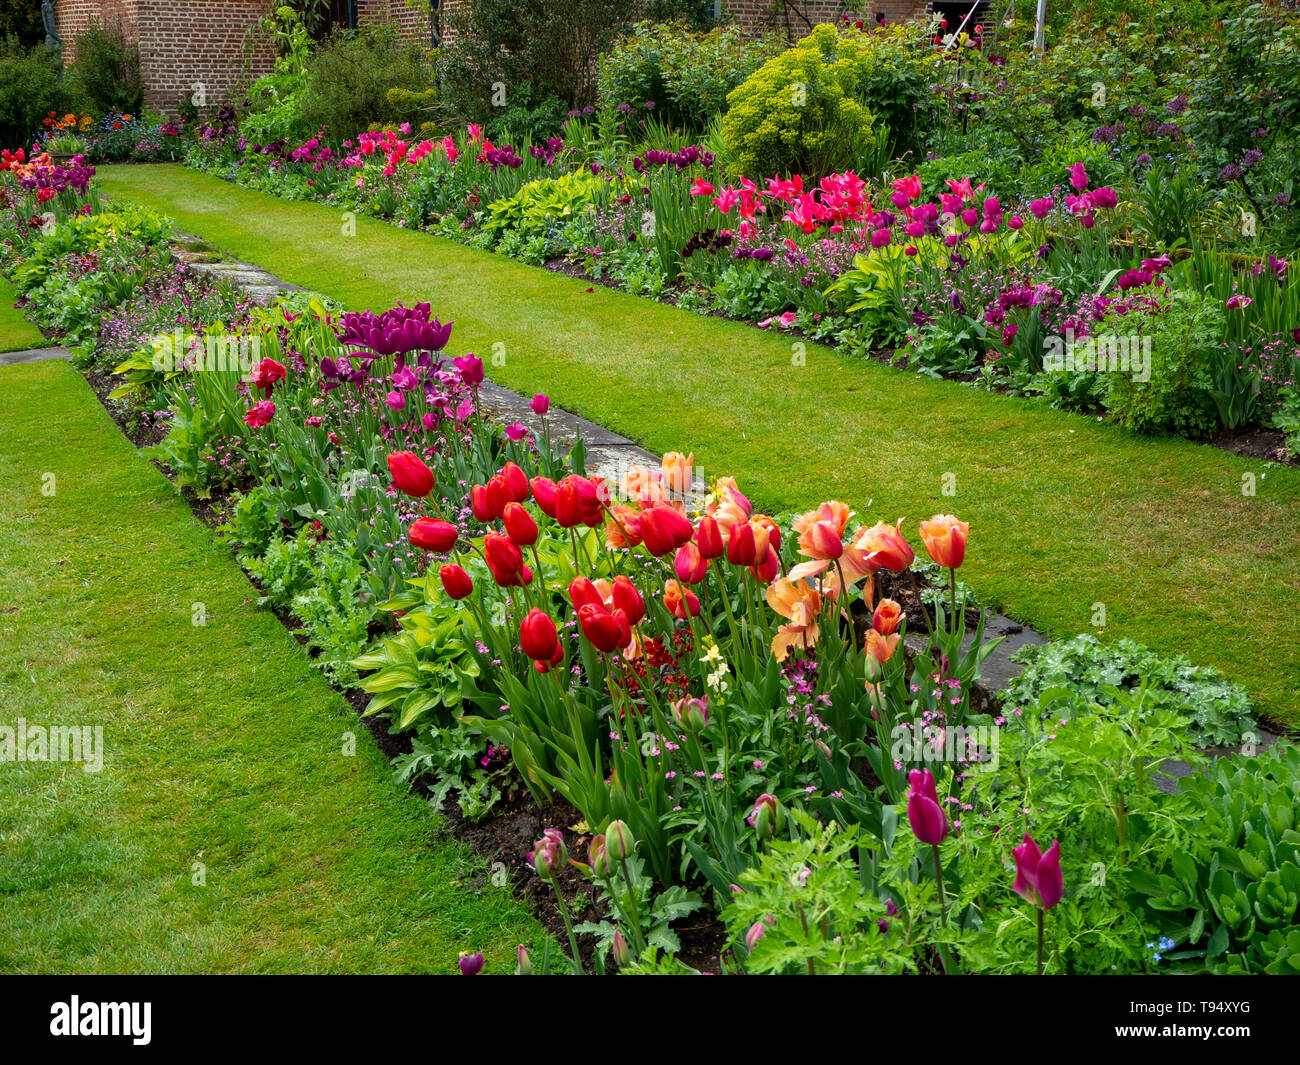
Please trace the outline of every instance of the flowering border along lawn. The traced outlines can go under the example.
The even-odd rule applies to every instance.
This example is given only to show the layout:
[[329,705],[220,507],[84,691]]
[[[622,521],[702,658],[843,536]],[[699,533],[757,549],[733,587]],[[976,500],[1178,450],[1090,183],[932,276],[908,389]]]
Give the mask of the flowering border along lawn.
[[[6,972],[455,972],[460,946],[486,944],[499,969],[513,964],[515,944],[538,941],[539,928],[505,889],[487,886],[484,865],[454,841],[432,839],[437,821],[424,802],[391,783],[385,759],[343,699],[332,691],[273,613],[257,607],[255,592],[226,550],[198,523],[170,484],[133,450],[72,366],[56,361],[0,369],[0,694],[7,726],[102,726],[103,770],[91,773],[70,762],[7,762],[0,767],[0,894],[5,900],[0,969]],[[355,732],[355,756],[343,755],[343,735]]]
[[1294,618],[1300,614],[1300,472],[1180,440],[1145,438],[1089,418],[848,357],[811,343],[800,360],[790,338],[698,315],[359,216],[349,237],[341,213],[319,204],[285,202],[175,165],[102,167],[95,176],[105,194],[154,207],[215,246],[360,310],[429,301],[442,321],[455,320],[458,348],[482,354],[494,380],[523,392],[545,391],[558,403],[660,452],[689,446],[704,474],[733,473],[766,511],[804,510],[831,496],[915,522],[935,512],[959,512],[979,534],[982,548],[962,573],[981,597],[1052,637],[1100,630],[1106,640],[1123,637],[1221,669],[1251,689],[1265,718],[1290,728],[1300,725],[1300,646],[1294,639]]

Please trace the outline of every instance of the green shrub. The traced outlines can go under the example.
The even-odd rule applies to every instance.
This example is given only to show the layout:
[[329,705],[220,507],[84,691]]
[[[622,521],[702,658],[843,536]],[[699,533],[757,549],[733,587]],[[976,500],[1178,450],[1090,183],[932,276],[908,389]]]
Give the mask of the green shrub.
[[401,42],[397,27],[392,23],[363,24],[357,31],[338,30],[319,44],[307,63],[307,90],[300,105],[303,122],[308,132],[327,131],[333,141],[352,136],[373,124],[395,123],[403,119],[401,110],[390,101],[390,89],[416,92],[429,86],[433,73],[422,48]]
[[112,112],[138,114],[143,104],[143,89],[138,45],[127,41],[120,23],[106,24],[92,18],[88,29],[75,39],[75,59],[68,65],[67,78],[86,99],[89,109],[98,114]]
[[59,79],[59,62],[41,45],[25,50],[12,38],[0,53],[0,147],[11,149],[21,147],[30,149],[34,136],[42,130],[42,121],[51,110],[60,115],[79,109],[80,100],[73,85]]
[[686,24],[640,22],[629,35],[601,56],[599,67],[599,96],[606,107],[628,104],[639,107],[652,100],[662,121],[696,132],[705,130],[716,116],[725,111],[728,94],[753,74],[761,64],[784,50],[784,40],[773,33],[747,39],[735,25],[703,32],[692,31]]
[[731,161],[741,173],[759,176],[802,174],[816,179],[853,165],[856,158],[874,145],[873,115],[862,98],[866,77],[876,59],[868,36],[855,33],[840,35],[833,26],[820,25],[798,44],[768,61],[728,96],[728,109],[722,121],[722,135]]
[[1171,433],[1201,440],[1213,434],[1220,421],[1211,392],[1214,384],[1210,369],[1225,329],[1224,312],[1219,301],[1186,290],[1172,292],[1162,300],[1157,313],[1112,315],[1099,324],[1095,333],[1140,338],[1144,347],[1150,339],[1150,380],[1138,381],[1132,372],[1107,373],[1107,392],[1104,402],[1112,418],[1123,426],[1143,433]]

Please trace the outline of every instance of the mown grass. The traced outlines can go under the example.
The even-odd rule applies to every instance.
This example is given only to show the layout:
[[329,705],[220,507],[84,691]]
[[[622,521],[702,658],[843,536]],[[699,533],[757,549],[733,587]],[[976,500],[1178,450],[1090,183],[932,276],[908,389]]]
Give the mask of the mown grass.
[[[805,364],[796,364],[790,339],[658,304],[364,218],[346,238],[341,213],[323,205],[287,202],[175,166],[102,167],[98,175],[107,194],[154,206],[216,246],[359,310],[429,300],[442,320],[455,319],[452,348],[505,358],[488,369],[494,378],[525,393],[547,391],[556,402],[657,450],[691,450],[708,474],[734,474],[750,496],[767,509],[801,508],[834,496],[875,517],[904,518],[915,542],[916,521],[938,511],[956,513],[972,524],[964,579],[1015,617],[1054,637],[1095,630],[1098,606],[1105,606],[1105,638],[1127,637],[1220,669],[1250,687],[1267,717],[1286,726],[1300,725],[1300,643],[1293,638],[1300,607],[1300,473],[1175,439],[1146,439],[1091,420],[808,346]],[[1255,475],[1255,495],[1243,494],[1246,475]]]
[[[256,593],[226,550],[197,522],[169,482],[136,454],[71,365],[60,361],[0,368],[0,657],[0,724],[102,725],[106,753],[101,773],[57,762],[0,763],[0,972],[453,972],[459,950],[487,950],[490,970],[512,971],[515,943],[532,941],[538,929],[519,903],[487,882],[483,863],[443,836],[426,804],[393,785],[385,759],[350,709],[309,664],[303,651],[271,613],[256,606]],[[355,734],[355,755],[345,755],[345,733]]]
[[0,353],[44,347],[47,343],[38,328],[24,317],[22,312],[14,308],[14,302],[17,294],[10,282],[0,276]]

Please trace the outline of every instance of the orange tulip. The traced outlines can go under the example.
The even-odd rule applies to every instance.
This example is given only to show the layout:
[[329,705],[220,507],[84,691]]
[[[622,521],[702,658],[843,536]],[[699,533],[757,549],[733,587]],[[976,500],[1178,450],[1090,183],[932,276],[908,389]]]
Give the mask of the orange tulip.
[[873,616],[873,630],[884,636],[890,636],[898,630],[902,617],[902,611],[899,603],[891,599],[883,599],[878,605]]
[[772,642],[772,652],[779,661],[784,660],[794,646],[814,646],[819,636],[818,616],[822,603],[822,596],[806,581],[794,581],[784,578],[773,582],[767,587],[766,596],[768,603],[776,613],[789,620],[789,624],[780,626]]
[[681,619],[697,616],[700,612],[700,600],[694,593],[683,588],[678,581],[670,579],[665,582],[663,598],[664,605],[674,617]]
[[706,506],[706,513],[715,519],[725,540],[735,524],[748,521],[752,512],[752,506],[749,501],[738,489],[734,477],[719,478],[716,483],[713,501]]
[[961,521],[951,515],[936,515],[928,521],[922,521],[918,527],[930,557],[940,566],[950,569],[955,569],[961,566],[964,559],[969,524]]
[[693,453],[685,455],[679,452],[669,452],[663,456],[661,464],[662,483],[670,498],[680,499],[686,495],[692,487],[694,458]]
[[877,663],[882,666],[891,659],[901,638],[899,634],[883,635],[873,628],[867,631],[866,640],[864,650]]
[[606,543],[612,549],[634,548],[642,542],[640,530],[640,513],[633,507],[619,503],[610,508],[611,518],[606,526]]
[[915,557],[912,548],[899,529],[902,518],[897,525],[888,525],[882,521],[867,529],[858,530],[852,546],[864,552],[874,569],[883,568],[899,574],[910,566]]

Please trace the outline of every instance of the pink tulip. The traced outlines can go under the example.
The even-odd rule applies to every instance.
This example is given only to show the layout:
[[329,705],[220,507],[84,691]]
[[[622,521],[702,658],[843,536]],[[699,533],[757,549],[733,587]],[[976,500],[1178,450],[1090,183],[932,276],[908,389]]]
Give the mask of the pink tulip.
[[1044,910],[1050,910],[1059,903],[1063,895],[1063,878],[1060,866],[1060,851],[1059,842],[1055,840],[1045,854],[1041,853],[1030,834],[1026,832],[1022,846],[1012,849],[1017,871],[1013,890],[1028,901]]

